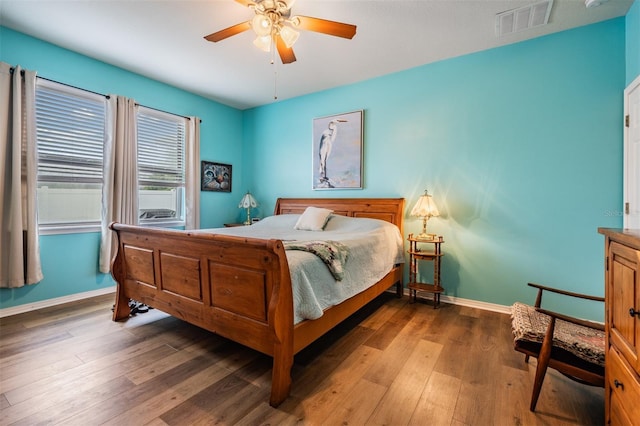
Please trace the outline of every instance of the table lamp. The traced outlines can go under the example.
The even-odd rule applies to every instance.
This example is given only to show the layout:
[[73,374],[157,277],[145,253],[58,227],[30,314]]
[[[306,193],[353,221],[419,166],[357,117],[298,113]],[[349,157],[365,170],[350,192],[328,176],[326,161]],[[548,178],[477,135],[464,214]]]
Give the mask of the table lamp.
[[238,206],[240,208],[246,208],[247,213],[247,217],[243,225],[251,225],[250,209],[258,206],[256,199],[248,191],[243,197],[240,202]]
[[425,189],[424,195],[420,196],[417,202],[413,208],[411,212],[411,216],[421,217],[423,221],[423,226],[422,233],[417,236],[418,238],[429,239],[433,239],[435,236],[435,234],[426,234],[426,227],[428,219],[431,217],[439,216],[439,212],[431,195]]

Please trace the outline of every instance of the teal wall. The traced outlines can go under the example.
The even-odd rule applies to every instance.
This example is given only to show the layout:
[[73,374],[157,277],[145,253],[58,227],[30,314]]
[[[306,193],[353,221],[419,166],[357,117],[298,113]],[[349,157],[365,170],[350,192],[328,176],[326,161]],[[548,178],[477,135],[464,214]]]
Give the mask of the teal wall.
[[[451,59],[355,84],[245,111],[244,128],[245,145],[252,157],[245,170],[251,177],[248,182],[267,213],[271,211],[277,196],[312,197],[405,197],[409,210],[426,187],[432,194],[443,216],[429,220],[429,228],[445,237],[442,277],[447,295],[510,306],[516,300],[531,301],[534,297],[525,284],[531,281],[599,295],[603,295],[603,239],[596,228],[621,226],[622,180],[622,95],[625,84],[625,19],[617,19],[499,48]],[[313,118],[364,109],[364,190],[312,191],[311,186],[311,130]],[[602,320],[603,308],[581,307],[576,314]],[[406,216],[405,234],[421,230],[420,220]]]
[[628,12],[625,18],[626,20],[626,81],[627,85],[640,75],[640,0],[635,0]]
[[[234,168],[233,193],[201,192],[201,223],[203,227],[217,227],[227,222],[236,220],[238,213],[237,204],[243,193],[243,165],[240,161],[243,155],[242,142],[242,112],[181,90],[70,51],[0,26],[0,60],[10,64],[37,71],[39,76],[99,93],[124,95],[133,98],[142,105],[186,116],[194,115],[201,118],[201,159],[232,164]],[[41,256],[44,280],[38,284],[15,289],[0,289],[0,309],[102,288],[114,285],[110,275],[98,273],[99,233],[82,234],[50,235],[41,236]]]

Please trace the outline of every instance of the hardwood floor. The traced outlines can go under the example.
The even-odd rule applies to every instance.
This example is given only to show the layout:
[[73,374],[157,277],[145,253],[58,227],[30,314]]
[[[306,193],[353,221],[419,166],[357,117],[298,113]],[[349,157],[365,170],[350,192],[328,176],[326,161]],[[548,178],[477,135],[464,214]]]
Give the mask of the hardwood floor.
[[552,371],[546,375],[536,414],[528,411],[536,360],[525,365],[523,357],[512,349],[509,315],[445,304],[435,311],[429,303],[413,303],[385,294],[295,357],[292,394],[277,410],[268,405],[271,358],[154,310],[117,324],[110,320],[113,296],[106,296],[2,319],[0,323],[0,425],[62,424],[67,425],[208,425],[212,424],[267,425],[365,425],[598,425],[604,421],[604,390],[577,384]]

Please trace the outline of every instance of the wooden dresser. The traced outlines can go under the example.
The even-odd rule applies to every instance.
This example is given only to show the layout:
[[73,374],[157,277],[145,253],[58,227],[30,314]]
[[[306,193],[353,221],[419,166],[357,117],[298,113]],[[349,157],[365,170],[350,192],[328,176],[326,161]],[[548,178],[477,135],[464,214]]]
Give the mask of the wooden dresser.
[[599,232],[605,236],[605,313],[607,345],[606,359],[605,412],[607,425],[640,425],[640,230],[628,230],[600,228]]

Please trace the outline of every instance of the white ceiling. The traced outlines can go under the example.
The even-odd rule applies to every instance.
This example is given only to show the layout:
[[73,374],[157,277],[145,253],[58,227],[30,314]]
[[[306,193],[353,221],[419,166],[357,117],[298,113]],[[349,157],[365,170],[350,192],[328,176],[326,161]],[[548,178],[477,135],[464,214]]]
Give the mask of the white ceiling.
[[294,47],[297,62],[283,66],[278,59],[275,66],[270,64],[270,55],[253,47],[251,31],[214,43],[203,40],[206,35],[253,17],[251,10],[232,0],[0,0],[0,25],[13,29],[80,53],[240,109],[274,103],[274,72],[277,72],[277,96],[281,100],[357,82],[441,60],[516,42],[625,15],[634,0],[611,0],[598,7],[586,8],[583,0],[555,0],[548,25],[499,38],[495,37],[495,14],[535,2],[538,0],[426,0],[416,1],[394,0],[297,0],[292,9],[292,15],[305,15],[358,25],[356,36],[351,40],[303,31]]

